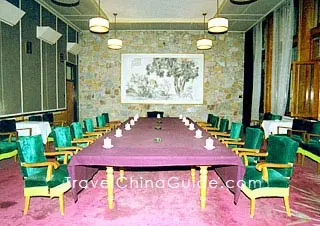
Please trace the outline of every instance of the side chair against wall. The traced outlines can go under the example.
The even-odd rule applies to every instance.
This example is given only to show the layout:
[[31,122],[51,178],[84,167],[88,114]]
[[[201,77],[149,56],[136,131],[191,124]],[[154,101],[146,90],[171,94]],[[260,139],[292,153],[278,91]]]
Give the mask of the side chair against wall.
[[65,123],[67,123],[63,120],[54,120],[54,116],[52,112],[46,112],[48,113],[44,113],[42,116],[43,121],[45,121],[49,122],[50,126],[52,131],[51,132],[48,136],[47,142],[46,145],[46,149],[48,152],[49,148],[49,144],[54,142],[53,131],[54,128],[60,126],[64,126]]
[[218,131],[219,129],[219,125],[220,117],[218,116],[212,115],[210,119],[210,125],[208,126],[200,126],[207,131]]
[[317,162],[317,171],[319,175],[320,173],[320,122],[317,122],[313,123],[312,128],[307,132],[310,132],[306,134],[306,141],[301,143],[299,148],[297,152],[298,156],[298,163],[302,165],[303,167],[304,163],[304,160],[305,156]]
[[100,133],[85,133],[84,135],[82,126],[80,122],[72,122],[70,126],[71,132],[71,136],[73,140],[81,140],[85,141],[87,140],[91,142],[93,142],[99,138],[102,134]]
[[[71,138],[71,134],[70,127],[58,127],[54,129],[54,146],[55,152],[66,151],[71,151],[75,154],[79,152],[78,151],[82,150],[82,148],[87,146],[91,143],[88,141],[80,141],[72,140]],[[58,162],[62,162],[63,160],[62,158],[58,156],[56,159]],[[72,145],[74,144],[78,146],[76,146]]]
[[298,147],[298,143],[290,138],[288,137],[275,135],[268,138],[267,153],[247,153],[243,156],[244,152],[239,155],[244,157],[248,155],[257,156],[266,156],[265,162],[260,162],[254,166],[247,166],[242,185],[241,190],[250,200],[250,217],[254,217],[255,201],[256,198],[265,197],[283,197],[287,215],[291,216],[289,204],[289,187],[290,181],[293,171],[293,165]]
[[[232,151],[236,153],[238,155],[243,152],[250,153],[259,153],[264,140],[264,134],[262,130],[258,128],[255,128],[247,127],[244,142],[227,141],[223,141],[223,142],[227,147],[231,144],[233,145],[237,145],[237,147],[233,148],[232,147]],[[259,157],[248,157],[243,159],[245,166],[251,165],[255,165],[259,159]]]
[[102,134],[100,135],[102,135],[110,131],[112,129],[108,128],[103,128],[105,127],[100,128],[94,127],[93,120],[91,118],[87,118],[83,120],[84,124],[85,131],[86,133],[88,132],[92,133],[93,132],[98,132]]
[[[24,182],[24,192],[25,200],[24,215],[26,215],[28,211],[31,197],[42,196],[46,196],[51,198],[59,196],[60,210],[61,215],[64,215],[64,193],[70,189],[71,185],[68,179],[67,162],[68,156],[72,156],[74,154],[70,151],[56,152],[44,152],[44,150],[41,135],[34,136],[22,137],[18,140],[18,154],[20,162],[20,167]],[[63,165],[55,161],[47,161],[46,156],[56,156],[59,155],[64,156]]]
[[113,125],[107,124],[103,115],[100,115],[96,117],[96,127],[94,128],[100,128],[98,129],[103,128],[108,129],[109,131],[113,129],[114,127]]
[[210,120],[211,122],[211,117],[214,115],[209,113],[207,117],[207,121],[196,121],[196,122],[200,127],[211,126]]
[[31,115],[33,116],[29,116],[28,120],[31,121],[43,121],[43,119],[41,115]]

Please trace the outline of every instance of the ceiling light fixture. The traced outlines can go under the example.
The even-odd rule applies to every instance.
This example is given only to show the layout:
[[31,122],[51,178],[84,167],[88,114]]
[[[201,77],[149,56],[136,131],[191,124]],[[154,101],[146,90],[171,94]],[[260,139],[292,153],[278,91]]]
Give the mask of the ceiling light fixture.
[[91,32],[100,34],[107,33],[109,30],[109,21],[105,18],[102,17],[101,14],[100,0],[99,1],[99,15],[100,16],[89,19],[89,29]]
[[112,49],[117,50],[122,48],[122,41],[121,39],[117,39],[117,35],[116,20],[117,13],[113,13],[113,14],[115,18],[115,38],[113,39],[109,39],[107,42],[107,44],[108,48]]
[[230,0],[230,1],[232,4],[243,5],[252,3],[258,0]]
[[203,28],[204,34],[204,38],[198,40],[197,43],[197,49],[202,50],[206,50],[211,48],[212,46],[212,40],[207,38],[206,39],[205,24],[205,18],[207,14],[208,13],[204,13],[202,14],[204,17],[204,21]]
[[54,3],[61,6],[67,7],[71,7],[79,5],[80,0],[50,0]]
[[228,19],[221,17],[219,17],[219,1],[217,0],[217,11],[215,17],[211,18],[208,22],[208,31],[211,33],[219,34],[224,33],[228,31]]

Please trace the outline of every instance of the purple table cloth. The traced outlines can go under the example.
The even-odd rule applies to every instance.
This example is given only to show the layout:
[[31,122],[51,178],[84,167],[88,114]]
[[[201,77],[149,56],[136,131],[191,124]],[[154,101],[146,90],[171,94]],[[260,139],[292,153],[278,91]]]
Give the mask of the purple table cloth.
[[[217,140],[214,141],[215,150],[208,150],[204,148],[206,138],[211,135],[203,130],[202,134],[203,138],[199,139],[195,138],[195,130],[202,129],[195,124],[195,129],[192,131],[177,118],[163,118],[161,124],[157,123],[157,118],[140,118],[132,128],[128,131],[124,129],[124,124],[121,126],[123,137],[115,137],[115,131],[110,132],[74,156],[72,158],[68,166],[69,175],[72,186],[73,198],[77,201],[79,192],[81,191],[79,184],[72,181],[90,180],[98,170],[96,166],[129,167],[147,167],[170,166],[216,166],[216,171],[223,181],[233,180],[235,183],[243,178],[245,171],[244,165],[239,157]],[[114,147],[110,149],[103,148],[104,138],[111,137]],[[240,187],[235,186],[231,190],[234,194],[234,202],[237,203],[239,196],[241,192]],[[161,138],[162,142],[158,143],[154,142],[154,138]],[[155,126],[161,126],[161,130],[156,130]]]

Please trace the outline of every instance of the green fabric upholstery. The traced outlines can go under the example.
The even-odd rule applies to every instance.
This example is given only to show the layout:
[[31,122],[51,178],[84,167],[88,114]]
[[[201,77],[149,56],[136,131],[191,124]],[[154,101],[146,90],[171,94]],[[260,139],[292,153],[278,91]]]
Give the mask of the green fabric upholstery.
[[242,134],[242,127],[243,127],[242,123],[231,122],[233,123],[231,123],[230,138],[241,138]]
[[313,140],[307,143],[303,143],[299,145],[303,148],[303,149],[308,151],[315,155],[320,156],[320,141],[316,142],[318,141]]
[[[276,187],[285,188],[289,186],[289,179],[292,175],[292,168],[268,168],[268,181],[266,182],[262,180],[262,171],[258,171],[255,166],[246,166],[246,172],[244,178],[244,182],[247,187],[251,189],[255,189],[263,187]],[[284,164],[293,163],[295,159],[296,154],[298,147],[298,143],[292,140],[291,138],[283,136],[278,136],[269,136],[267,149],[268,155],[265,160],[265,162],[269,163]]]
[[17,150],[18,147],[16,142],[8,142],[0,141],[0,155],[3,154],[11,152]]
[[109,123],[109,114],[107,113],[103,113],[102,115],[104,118],[106,123]]
[[276,115],[269,112],[267,113],[265,113],[263,119],[266,120],[281,120],[282,118],[282,116],[280,115]]
[[58,147],[68,147],[72,146],[71,139],[71,134],[70,127],[58,127],[54,129],[54,144],[55,148]]
[[211,123],[211,119],[213,116],[214,115],[209,113],[207,117],[207,123]]
[[87,118],[83,120],[85,128],[85,131],[88,132],[94,132],[94,129],[93,120],[89,118]]
[[[22,137],[17,141],[18,145],[18,155],[20,162],[31,163],[47,162],[45,155],[44,157],[44,149],[41,135],[35,135],[37,136],[32,136]],[[30,168],[22,167],[21,165],[21,170],[23,177],[28,177],[39,173],[43,173],[41,167]]]
[[104,127],[106,124],[105,117],[101,115],[97,116],[96,119],[97,127]]
[[264,138],[264,134],[262,130],[258,128],[254,128],[248,127],[246,128],[246,132],[244,148],[253,149],[260,149]]
[[220,122],[219,128],[219,132],[227,132],[227,131],[229,127],[229,120],[227,119],[221,119]]
[[73,122],[73,124],[72,122],[70,126],[71,130],[71,137],[74,138],[78,139],[83,138],[83,131],[82,126],[80,122]]
[[213,126],[211,127],[218,128],[219,121],[219,117],[217,116],[212,115],[210,122],[210,124]]
[[[21,171],[24,178],[24,183],[25,187],[49,186],[47,188],[52,188],[60,184],[64,183],[68,181],[68,173],[66,165],[60,165],[58,169],[53,169],[52,178],[48,181],[46,181],[47,167],[38,167],[32,168],[20,166]],[[35,136],[22,137],[18,141],[18,153],[19,159],[21,163],[35,163],[46,162],[47,160],[44,154],[44,149],[42,141],[41,135],[37,135]]]

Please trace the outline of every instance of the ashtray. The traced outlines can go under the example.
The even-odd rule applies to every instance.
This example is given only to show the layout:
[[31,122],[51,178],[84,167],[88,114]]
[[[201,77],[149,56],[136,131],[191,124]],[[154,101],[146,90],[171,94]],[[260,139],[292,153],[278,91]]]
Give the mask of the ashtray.
[[156,143],[160,143],[162,141],[161,138],[155,138],[152,140]]
[[155,126],[156,131],[157,130],[161,130],[161,126]]

